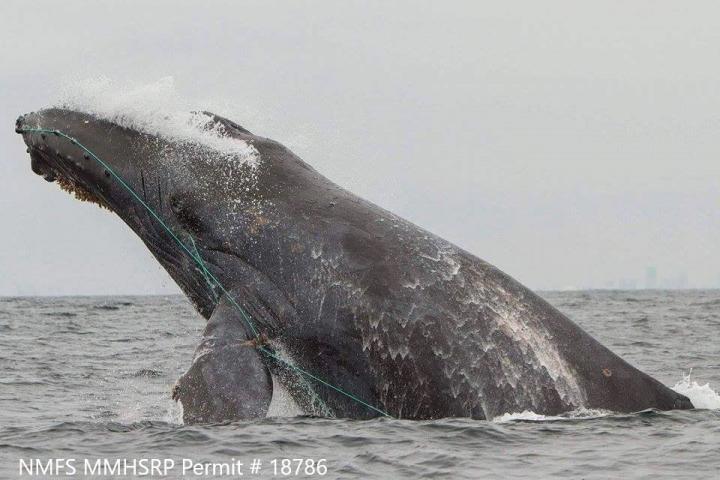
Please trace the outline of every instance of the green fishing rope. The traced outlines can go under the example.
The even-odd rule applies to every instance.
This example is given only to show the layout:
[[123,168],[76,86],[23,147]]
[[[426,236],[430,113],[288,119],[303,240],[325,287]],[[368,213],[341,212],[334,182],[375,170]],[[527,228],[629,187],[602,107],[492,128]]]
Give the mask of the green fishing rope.
[[[114,179],[137,200],[171,237],[198,265],[207,283],[216,286],[239,312],[256,339],[260,340],[260,335],[250,317],[222,284],[206,267],[199,254],[192,238],[191,242],[195,253],[191,250],[154,210],[139,196],[131,186],[104,161],[88,148],[73,137],[68,135],[61,131],[53,129],[31,128],[18,128],[17,132],[30,133],[51,134],[66,139],[86,153],[107,170]],[[295,365],[260,344],[257,348],[266,355],[284,364],[290,368],[325,386],[386,417],[391,417],[388,413],[364,401],[352,394]]]

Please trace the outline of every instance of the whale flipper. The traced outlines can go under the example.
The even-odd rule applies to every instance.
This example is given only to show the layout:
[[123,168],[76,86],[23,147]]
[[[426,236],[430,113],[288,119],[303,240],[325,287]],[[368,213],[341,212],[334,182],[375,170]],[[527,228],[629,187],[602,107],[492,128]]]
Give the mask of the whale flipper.
[[270,373],[262,361],[261,354],[249,339],[245,325],[238,312],[227,300],[222,299],[207,322],[201,343],[196,350],[192,365],[179,379],[173,389],[173,399],[181,401],[183,408],[183,418],[185,423],[211,423],[238,419],[263,417],[267,412],[272,397],[273,385]]

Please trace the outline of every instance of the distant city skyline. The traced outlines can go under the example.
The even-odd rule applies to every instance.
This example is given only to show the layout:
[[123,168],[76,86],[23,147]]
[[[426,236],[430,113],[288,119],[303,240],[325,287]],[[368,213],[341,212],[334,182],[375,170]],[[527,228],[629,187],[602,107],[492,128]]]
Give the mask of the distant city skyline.
[[556,290],[564,291],[575,290],[671,290],[694,289],[720,289],[720,274],[716,283],[704,284],[694,284],[686,272],[675,272],[664,276],[653,266],[647,266],[644,273],[639,272],[637,276],[625,275],[619,275],[615,278],[603,281],[598,284],[593,284],[587,283],[576,285],[555,286],[548,288],[536,288],[539,290],[551,291]]
[[[694,288],[688,277],[687,272],[677,272],[668,276],[662,276],[655,266],[649,266],[645,268],[644,278],[637,277],[623,277],[613,281],[609,281],[605,284],[605,288],[612,289],[616,288],[629,290],[636,289],[681,289]],[[718,284],[705,287],[706,288],[720,288],[720,281]]]

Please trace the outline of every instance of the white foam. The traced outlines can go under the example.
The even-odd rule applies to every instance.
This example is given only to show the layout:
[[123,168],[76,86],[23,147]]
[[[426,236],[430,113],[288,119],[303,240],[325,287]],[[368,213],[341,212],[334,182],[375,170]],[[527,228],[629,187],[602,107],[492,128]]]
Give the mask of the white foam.
[[199,144],[214,149],[232,160],[255,165],[259,159],[258,151],[246,142],[226,136],[224,127],[211,121],[210,117],[198,111],[197,105],[191,105],[177,91],[173,77],[165,77],[153,83],[144,84],[118,83],[104,77],[73,81],[62,89],[59,106],[91,114],[129,128],[170,139]]
[[696,381],[691,379],[691,371],[688,375],[684,375],[682,380],[676,383],[672,388],[675,391],[688,397],[696,408],[701,409],[711,409],[713,410],[720,409],[720,394],[712,389],[708,383],[701,385]]
[[560,416],[546,415],[538,414],[530,410],[526,410],[522,412],[508,413],[493,418],[492,421],[496,423],[501,423],[517,421],[532,421],[536,422],[564,420],[587,419],[599,418],[612,414],[612,412],[606,410],[581,408],[566,413]]
[[498,423],[502,423],[516,421],[543,421],[561,418],[561,417],[548,416],[539,414],[529,410],[526,410],[522,412],[510,413],[504,413],[503,415],[493,418],[492,421]]

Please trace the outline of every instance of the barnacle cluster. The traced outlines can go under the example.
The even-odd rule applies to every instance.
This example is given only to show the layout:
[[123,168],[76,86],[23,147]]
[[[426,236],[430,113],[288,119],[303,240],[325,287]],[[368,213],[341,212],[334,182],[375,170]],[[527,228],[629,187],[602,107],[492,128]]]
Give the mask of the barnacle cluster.
[[61,189],[73,195],[77,200],[93,203],[104,209],[111,210],[111,208],[104,201],[82,185],[67,177],[62,175],[58,175],[55,182]]

